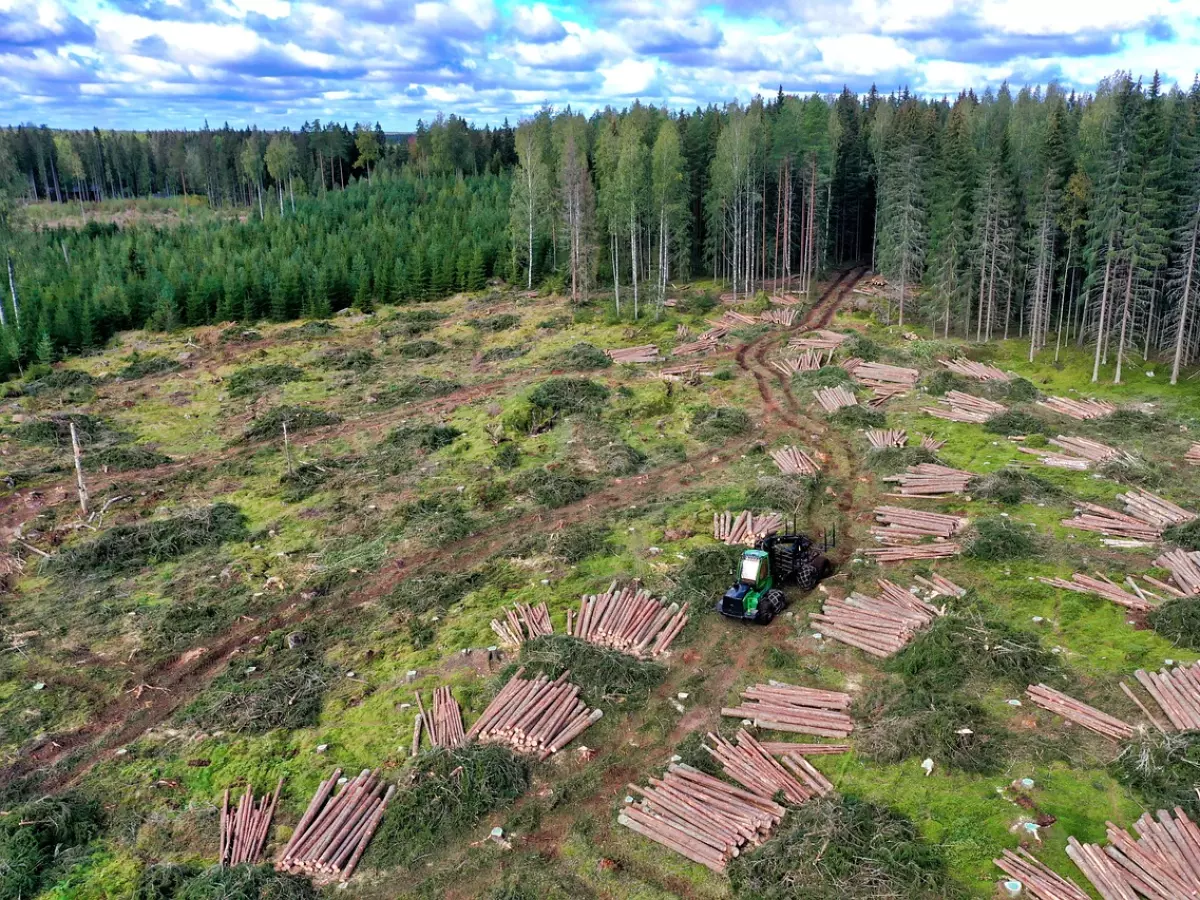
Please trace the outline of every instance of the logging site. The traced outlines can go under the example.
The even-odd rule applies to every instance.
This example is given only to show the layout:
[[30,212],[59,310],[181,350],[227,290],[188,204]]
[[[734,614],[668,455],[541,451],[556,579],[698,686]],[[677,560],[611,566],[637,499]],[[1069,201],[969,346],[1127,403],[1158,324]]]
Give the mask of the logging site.
[[1200,282],[1200,94],[1116,75],[1091,93],[1007,87],[942,101],[909,94],[790,94],[680,113],[640,104],[590,115],[546,107],[494,128],[442,117],[401,139],[372,126],[306,125],[301,131],[0,129],[0,249],[7,257],[0,329],[0,900],[393,900],[397,898],[720,900],[1200,899],[1200,333],[1194,309]]

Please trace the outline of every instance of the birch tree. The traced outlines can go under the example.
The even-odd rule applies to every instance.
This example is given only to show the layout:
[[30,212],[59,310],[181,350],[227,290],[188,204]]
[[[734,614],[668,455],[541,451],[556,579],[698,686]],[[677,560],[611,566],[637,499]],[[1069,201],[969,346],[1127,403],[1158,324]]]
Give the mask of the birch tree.
[[652,151],[651,168],[651,189],[653,209],[656,218],[657,246],[656,316],[661,313],[672,269],[672,260],[686,259],[687,234],[686,229],[687,198],[684,176],[684,165],[678,129],[674,121],[668,119],[662,123]]
[[549,192],[548,167],[543,144],[537,131],[541,123],[534,119],[527,119],[519,125],[516,134],[516,148],[518,164],[513,181],[510,227],[513,240],[514,269],[524,262],[526,273],[526,290],[532,290],[535,264],[535,242],[544,229],[544,211]]

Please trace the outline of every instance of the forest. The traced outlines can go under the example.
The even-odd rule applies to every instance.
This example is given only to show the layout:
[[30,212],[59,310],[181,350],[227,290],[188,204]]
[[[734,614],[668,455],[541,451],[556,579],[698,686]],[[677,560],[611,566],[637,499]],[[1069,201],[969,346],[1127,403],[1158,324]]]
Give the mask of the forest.
[[[634,318],[659,312],[673,282],[711,277],[739,296],[787,284],[804,292],[826,268],[851,261],[868,263],[889,281],[886,319],[924,321],[942,333],[979,341],[1015,336],[1027,341],[1030,358],[1068,342],[1093,348],[1093,378],[1120,381],[1129,356],[1166,358],[1173,382],[1200,351],[1194,308],[1200,273],[1200,81],[1185,91],[1117,72],[1088,95],[1050,87],[961,92],[955,99],[879,93],[774,97],[679,113],[640,104],[591,115],[545,109],[514,127],[476,128],[455,116],[438,118],[401,141],[389,141],[379,127],[308,123],[298,131],[65,132],[25,125],[0,131],[0,236],[6,248],[9,292],[1,308],[0,371],[99,346],[121,328],[327,315],[344,307],[440,298],[498,277],[528,289],[564,290],[574,299],[611,291],[616,313]],[[30,204],[80,207],[114,199],[182,196],[241,213],[157,229],[92,222],[80,230],[26,222]]]

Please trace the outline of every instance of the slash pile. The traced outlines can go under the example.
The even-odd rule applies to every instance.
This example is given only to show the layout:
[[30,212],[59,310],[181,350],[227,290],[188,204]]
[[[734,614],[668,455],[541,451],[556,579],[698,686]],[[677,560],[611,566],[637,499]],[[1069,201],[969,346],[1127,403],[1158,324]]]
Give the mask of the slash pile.
[[887,657],[897,652],[909,643],[917,631],[931,624],[943,611],[890,581],[880,579],[881,597],[873,598],[854,591],[844,599],[832,598],[826,601],[821,612],[809,614],[813,625],[824,635],[879,657]]
[[487,742],[506,744],[518,752],[535,753],[543,760],[562,749],[603,715],[600,709],[590,710],[578,696],[580,689],[566,680],[570,671],[565,671],[552,682],[544,674],[532,679],[522,679],[525,668],[521,667],[499,692],[467,733],[466,738]]
[[1059,875],[1038,860],[1022,847],[1014,851],[1004,849],[1002,858],[994,860],[995,865],[1007,874],[1027,887],[1032,895],[1039,900],[1089,900],[1089,895],[1077,886],[1074,882]]
[[1070,582],[1060,578],[1039,577],[1040,582],[1054,587],[1079,593],[1096,595],[1138,612],[1147,612],[1156,606],[1150,599],[1153,595],[1143,591],[1130,581],[1136,593],[1132,594],[1125,590],[1121,586],[1099,573],[1096,578],[1075,572]]
[[893,506],[880,506],[873,511],[878,524],[871,527],[871,534],[882,543],[889,546],[909,545],[930,537],[936,540],[945,540],[959,533],[969,523],[966,518]]
[[[1155,565],[1169,570],[1181,596],[1200,594],[1200,550],[1191,552],[1176,548],[1165,553],[1155,560]],[[1160,583],[1159,587],[1167,587]]]
[[949,391],[939,402],[949,409],[931,408],[923,408],[922,411],[931,416],[952,421],[979,424],[983,424],[994,416],[1006,411],[1006,407],[1000,403],[957,391]]
[[983,381],[993,381],[1006,382],[1011,381],[1013,376],[995,367],[976,362],[963,358],[952,360],[939,360],[940,363],[953,373]]
[[783,763],[777,762],[768,751],[744,729],[738,729],[736,745],[710,732],[707,736],[714,746],[702,745],[721,765],[725,773],[762,798],[770,799],[780,792],[789,804],[799,804],[817,796],[823,796],[833,791],[833,785],[799,754],[790,753],[782,757]]
[[273,794],[262,796],[256,804],[251,787],[247,787],[245,794],[234,808],[230,808],[230,791],[226,789],[223,796],[220,818],[220,849],[219,862],[222,867],[257,863],[262,856],[284,779],[280,778]]
[[616,363],[651,363],[661,360],[657,345],[642,345],[633,347],[605,350],[606,355]]
[[881,450],[891,448],[900,448],[905,446],[907,441],[907,432],[902,429],[883,430],[879,429],[866,430],[866,437],[874,449]]
[[906,473],[887,477],[883,481],[900,484],[900,494],[906,496],[941,496],[952,493],[960,493],[966,490],[969,483],[974,476],[970,472],[930,463],[922,463],[908,468]]
[[334,795],[341,771],[337,768],[330,778],[322,782],[275,866],[278,871],[301,872],[313,875],[333,875],[344,881],[349,880],[379,824],[396,787],[378,779],[377,774],[365,769]]
[[797,314],[797,310],[791,307],[782,309],[771,309],[763,313],[760,318],[763,322],[788,327],[792,326],[795,322]]
[[1056,453],[1045,448],[1019,447],[1020,451],[1037,456],[1042,464],[1055,467],[1079,470],[1087,470],[1093,462],[1102,462],[1121,456],[1121,451],[1102,443],[1085,438],[1061,435],[1050,440],[1048,444],[1062,449],[1065,453]]
[[1192,444],[1186,453],[1184,459],[1188,464],[1200,466],[1200,442]]
[[553,629],[545,602],[534,606],[524,603],[518,603],[514,608],[503,608],[504,620],[492,619],[491,628],[498,636],[503,644],[515,647],[535,637],[552,634]]
[[817,389],[813,392],[818,402],[826,412],[832,413],[844,407],[857,405],[857,399],[851,391],[842,386]]
[[777,532],[784,522],[782,516],[777,513],[766,513],[756,518],[751,511],[747,510],[734,517],[729,510],[722,514],[714,512],[713,521],[714,539],[729,545],[752,545],[762,538]]
[[1141,896],[1153,900],[1173,900],[1200,896],[1200,828],[1190,820],[1182,808],[1176,806],[1173,818],[1167,810],[1158,810],[1156,819],[1146,812],[1133,826],[1140,838],[1136,840],[1109,821],[1107,831],[1110,844],[1102,849],[1099,845],[1082,844],[1073,837],[1068,838],[1067,854],[1101,895],[1112,900],[1138,900]]
[[1058,413],[1079,420],[1088,420],[1102,418],[1116,412],[1117,408],[1114,404],[1099,400],[1076,400],[1068,398],[1054,397],[1049,397],[1045,400],[1037,401],[1039,405]]
[[782,473],[809,476],[817,474],[820,470],[818,463],[807,453],[802,449],[792,446],[786,446],[777,450],[771,451],[771,456]]
[[814,336],[795,337],[789,340],[789,346],[794,347],[827,350],[835,349],[847,340],[849,335],[839,333],[826,330],[817,330]]
[[[1189,666],[1180,666],[1155,673],[1139,669],[1134,673],[1137,680],[1161,709],[1174,729],[1181,731],[1200,730],[1200,663]],[[1132,693],[1128,686],[1122,683],[1122,688],[1137,704],[1160,730],[1167,731],[1159,722]]]
[[1062,524],[1082,530],[1097,532],[1111,536],[1153,541],[1160,540],[1164,529],[1194,520],[1196,515],[1164,499],[1141,489],[1135,489],[1118,497],[1125,505],[1125,514],[1119,513],[1099,505],[1082,502],[1075,518],[1068,520],[1063,520]]
[[899,385],[905,388],[911,388],[915,386],[919,377],[919,371],[915,369],[900,367],[874,362],[862,362],[851,371],[854,378],[861,383],[870,387],[884,387]]
[[828,351],[809,349],[799,356],[791,357],[781,357],[772,361],[772,365],[786,377],[798,372],[814,371],[821,368],[831,360],[833,351]]
[[1043,684],[1028,686],[1026,693],[1034,704],[1105,737],[1115,740],[1124,740],[1133,736],[1135,730],[1129,724]]
[[419,712],[414,727],[414,751],[419,748],[420,730],[423,722],[433,747],[454,748],[462,745],[466,739],[463,729],[461,708],[448,687],[440,687],[434,690],[432,713],[426,712],[419,693],[415,694]]
[[629,585],[618,591],[615,580],[605,594],[582,596],[578,612],[568,610],[566,633],[570,636],[641,658],[662,656],[667,653],[672,642],[688,621],[687,603],[682,608],[677,604],[666,605],[652,597],[649,591]]
[[721,708],[721,715],[750,720],[756,727],[788,732],[838,738],[846,737],[853,731],[854,722],[846,712],[851,703],[851,697],[845,693],[806,688],[782,683],[773,682],[748,687],[742,691],[742,702],[741,706]]

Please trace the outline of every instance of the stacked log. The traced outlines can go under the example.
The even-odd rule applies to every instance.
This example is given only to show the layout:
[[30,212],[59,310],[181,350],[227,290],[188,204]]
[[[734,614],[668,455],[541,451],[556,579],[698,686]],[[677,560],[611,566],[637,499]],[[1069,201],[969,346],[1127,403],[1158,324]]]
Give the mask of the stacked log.
[[1104,534],[1110,536],[1145,541],[1157,541],[1161,539],[1162,529],[1132,516],[1123,514],[1099,505],[1081,501],[1074,518],[1061,520],[1062,525],[1081,530]]
[[857,399],[851,391],[843,386],[837,386],[818,389],[813,392],[818,402],[826,412],[832,413],[843,407],[857,405]]
[[761,321],[766,323],[779,325],[785,327],[791,327],[795,322],[797,315],[797,310],[794,308],[785,308],[781,309],[770,309],[760,315]]
[[377,774],[366,770],[347,782],[339,793],[333,794],[341,772],[338,768],[330,778],[322,782],[274,868],[281,871],[333,876],[344,882],[350,878],[377,828],[396,788],[380,780]]
[[1186,453],[1184,458],[1185,462],[1191,465],[1195,465],[1200,466],[1200,442],[1192,444]]
[[[1157,673],[1139,669],[1135,673],[1135,677],[1165,715],[1172,729],[1182,731],[1200,730],[1200,662],[1192,665],[1164,669]],[[1168,730],[1151,714],[1123,682],[1122,688],[1137,704],[1156,727],[1165,732]]]
[[699,364],[687,364],[689,365],[676,366],[662,369],[659,373],[659,377],[666,381],[682,381],[695,384],[701,377],[711,377],[715,370],[702,368]]
[[713,513],[713,538],[730,546],[737,545],[753,546],[759,540],[778,531],[784,521],[779,513],[768,513],[755,517],[751,511],[747,510],[734,517],[731,512]]
[[1121,456],[1121,451],[1099,442],[1085,438],[1061,435],[1049,441],[1050,445],[1063,449],[1064,453],[1057,453],[1046,448],[1023,447],[1017,448],[1023,452],[1037,456],[1042,465],[1075,470],[1087,470],[1093,463],[1102,462]]
[[730,329],[723,327],[714,327],[701,334],[694,341],[678,344],[672,351],[672,356],[684,356],[712,352],[717,349],[719,340],[727,334]]
[[864,555],[881,564],[917,560],[932,560],[948,558],[958,555],[961,551],[961,546],[957,543],[935,543],[933,544],[905,545],[888,546],[877,548],[871,548],[864,551]]
[[967,590],[935,572],[927,579],[921,576],[914,576],[914,581],[931,592],[935,596],[939,595],[960,598],[966,596]]
[[820,470],[819,464],[805,451],[794,446],[786,446],[769,453],[782,473],[787,474],[810,476],[817,474]]
[[876,598],[853,592],[844,599],[831,598],[825,602],[821,612],[809,614],[812,624],[824,635],[879,657],[891,656],[907,645],[918,631],[932,623],[943,611],[887,580],[880,580],[881,596]]
[[1196,514],[1184,509],[1173,503],[1140,488],[1135,488],[1125,494],[1117,496],[1124,503],[1126,513],[1148,523],[1164,529],[1189,522],[1197,518]]
[[610,349],[605,351],[606,355],[615,363],[651,363],[661,360],[657,345],[640,345],[628,348]]
[[827,351],[809,349],[799,356],[778,358],[772,361],[772,365],[783,375],[790,376],[798,372],[814,371],[821,368],[829,363],[832,357],[832,350]]
[[1133,737],[1134,729],[1129,724],[1043,684],[1028,686],[1026,693],[1034,704],[1045,710],[1055,713],[1093,732],[1114,740],[1125,740]]
[[857,357],[849,357],[839,364],[841,368],[848,373],[853,373],[854,370],[865,361],[861,358]]
[[994,860],[995,865],[1008,875],[1021,883],[1037,900],[1089,900],[1089,895],[1070,880],[1059,875],[1038,860],[1023,848],[1018,848],[1016,852],[1006,849],[1002,851],[1002,858]]
[[1079,420],[1091,420],[1105,417],[1115,412],[1117,408],[1114,404],[1100,400],[1077,400],[1059,397],[1048,397],[1037,404],[1055,412]]
[[985,382],[990,381],[1008,382],[1012,380],[1013,376],[995,367],[962,358],[952,360],[939,360],[940,363],[953,373]]
[[1067,854],[1105,900],[1136,900],[1143,897],[1153,900],[1173,900],[1200,897],[1200,830],[1180,807],[1174,807],[1174,818],[1167,810],[1158,810],[1156,818],[1145,812],[1134,825],[1137,840],[1111,822],[1107,823],[1108,847],[1082,844],[1072,836],[1068,838]]
[[615,580],[604,594],[582,596],[578,611],[568,611],[566,633],[581,640],[641,658],[656,658],[667,654],[671,643],[688,621],[688,605],[665,604],[651,596],[650,592],[631,584],[618,591]]
[[968,523],[967,519],[956,516],[892,506],[881,506],[874,510],[877,525],[871,527],[871,534],[883,543],[892,546],[912,544],[927,538],[945,540],[959,533]]
[[834,755],[848,753],[851,749],[849,744],[838,744],[830,743],[822,744],[812,743],[768,742],[764,741],[760,744],[767,752],[774,756],[780,756],[797,755],[801,756],[826,755]]
[[904,447],[907,442],[907,432],[902,429],[891,429],[887,430],[871,429],[866,432],[866,437],[874,449],[879,450]]
[[1191,551],[1175,548],[1165,553],[1155,560],[1155,565],[1170,571],[1178,593],[1185,596],[1200,594],[1200,551]]
[[724,328],[729,329],[758,324],[759,320],[754,316],[734,310],[726,310],[719,320],[710,320],[709,324],[717,328]]
[[414,749],[419,748],[419,729],[423,724],[433,746],[444,748],[455,748],[465,743],[466,738],[463,728],[461,708],[448,687],[440,687],[434,690],[432,712],[426,711],[419,693],[415,695],[419,711],[418,722],[414,727]]
[[748,847],[754,847],[765,841],[782,818],[786,810],[769,798],[764,798],[683,764],[672,764],[662,779],[649,778],[649,787],[628,784],[629,791],[642,797],[639,802],[631,796],[618,819],[620,824],[718,873],[723,872],[729,860]]
[[750,686],[742,691],[742,702],[740,706],[721,708],[721,715],[749,720],[757,727],[780,731],[837,738],[846,737],[854,730],[853,721],[846,712],[851,702],[850,696],[844,693],[800,687],[782,683],[773,682]]
[[256,803],[252,789],[248,786],[241,800],[231,809],[229,788],[224,791],[220,816],[220,844],[219,863],[221,867],[258,863],[262,856],[284,779],[280,778],[272,795],[263,795]]
[[872,397],[867,401],[867,405],[873,408],[878,408],[893,398],[906,395],[910,389],[904,385],[890,385],[876,384],[872,386]]
[[911,388],[915,386],[919,378],[919,371],[915,369],[895,366],[874,362],[861,362],[851,373],[859,382],[872,387],[879,385],[901,385],[907,388]]
[[942,449],[945,445],[947,441],[937,439],[929,435],[923,435],[921,441],[920,446],[924,449],[935,453]]
[[824,796],[832,791],[833,785],[801,756],[792,752],[785,755],[781,764],[752,736],[744,729],[738,729],[737,745],[710,732],[707,736],[714,746],[703,744],[703,748],[720,763],[725,773],[756,795],[769,800],[781,793],[787,803],[797,805],[815,797]]
[[1076,572],[1070,581],[1059,578],[1039,577],[1039,582],[1062,589],[1084,594],[1096,595],[1129,609],[1139,612],[1148,612],[1156,606],[1150,599],[1150,595],[1133,585],[1136,593],[1132,594],[1108,578],[1098,573],[1095,578]]
[[933,408],[923,408],[922,411],[932,416],[952,421],[979,424],[983,424],[996,415],[1006,411],[1006,407],[1000,403],[957,391],[949,391],[939,402],[949,409]]
[[466,734],[466,738],[486,742],[506,744],[518,752],[535,753],[543,760],[561,750],[604,715],[600,709],[589,709],[578,696],[580,688],[567,681],[568,670],[552,681],[542,674],[532,679],[521,678],[525,670],[522,666],[499,692]]
[[899,493],[904,496],[943,496],[948,494],[964,492],[975,475],[966,471],[931,463],[922,463],[907,469],[906,473],[885,477],[883,481],[900,484]]
[[503,608],[504,618],[491,620],[491,627],[505,646],[516,647],[535,637],[552,634],[553,630],[547,606],[544,601],[536,606],[520,602],[511,608]]
[[826,350],[836,349],[849,338],[849,335],[822,329],[808,335],[789,339],[789,347],[808,348]]
[[787,307],[792,307],[797,305],[801,302],[799,298],[783,294],[777,294],[769,297],[769,302],[776,305]]

